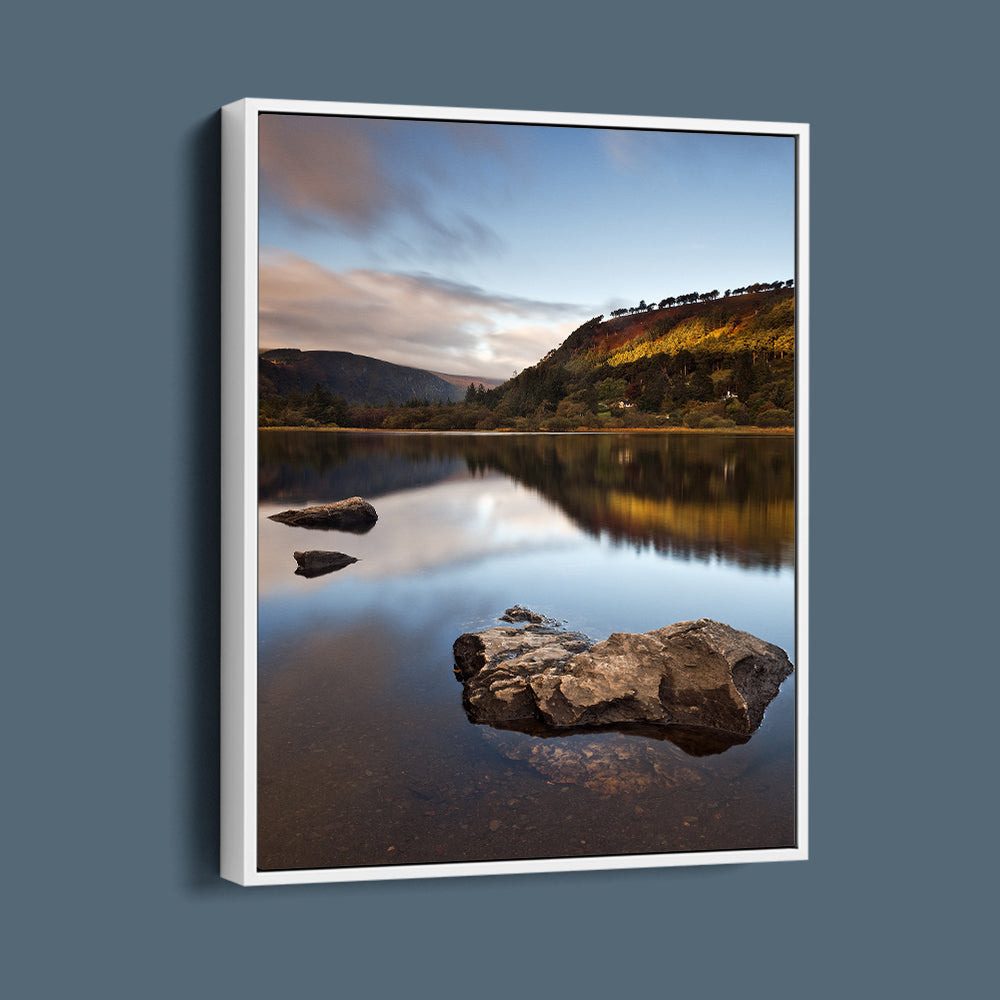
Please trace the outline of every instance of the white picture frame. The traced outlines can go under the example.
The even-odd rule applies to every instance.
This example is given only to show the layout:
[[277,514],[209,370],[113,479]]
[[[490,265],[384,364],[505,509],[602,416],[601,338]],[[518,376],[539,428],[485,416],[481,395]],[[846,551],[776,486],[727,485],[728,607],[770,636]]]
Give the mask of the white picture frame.
[[[566,871],[709,865],[801,860],[808,858],[808,440],[809,436],[808,359],[809,126],[803,124],[595,114],[253,99],[244,99],[222,108],[222,560],[221,877],[244,886]],[[257,386],[258,328],[259,180],[258,121],[268,114],[397,119],[631,131],[787,136],[795,143],[795,564],[795,842],[787,847],[608,855],[436,862],[423,864],[390,864],[262,871],[257,864],[257,719],[258,409]]]

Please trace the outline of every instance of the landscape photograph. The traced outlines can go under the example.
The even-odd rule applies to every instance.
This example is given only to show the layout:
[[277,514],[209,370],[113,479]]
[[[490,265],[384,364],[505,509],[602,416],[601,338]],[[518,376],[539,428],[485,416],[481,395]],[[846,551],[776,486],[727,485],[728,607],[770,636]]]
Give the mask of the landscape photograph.
[[804,845],[804,494],[805,350],[801,137],[792,126],[632,122],[500,113],[408,114],[263,112],[256,116],[256,612],[254,800],[256,867],[260,873],[484,871],[491,865],[630,866],[791,859]]

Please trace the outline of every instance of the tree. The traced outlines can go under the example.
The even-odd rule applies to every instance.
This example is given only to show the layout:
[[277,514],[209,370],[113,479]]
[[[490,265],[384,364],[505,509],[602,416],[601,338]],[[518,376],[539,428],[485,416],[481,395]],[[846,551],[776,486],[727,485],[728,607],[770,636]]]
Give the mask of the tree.
[[485,387],[482,383],[470,383],[466,391],[464,402],[469,405],[479,406],[483,406],[487,404],[487,391]]
[[646,412],[659,412],[668,384],[663,374],[659,373],[647,379],[638,400],[639,408]]
[[694,373],[691,379],[691,388],[695,398],[707,401],[715,399],[715,389],[713,381],[708,373],[700,369]]
[[790,427],[794,425],[794,419],[791,413],[783,409],[776,408],[766,409],[761,409],[758,413],[755,421],[756,425],[763,428],[786,427]]
[[686,377],[694,362],[693,355],[685,349],[682,349],[673,356],[673,369],[681,373]]
[[342,394],[334,395],[329,413],[329,418],[334,425],[341,426],[345,426],[349,424],[349,405],[347,400]]
[[736,395],[742,403],[746,404],[755,390],[755,384],[753,368],[753,359],[751,353],[743,350],[736,358],[735,370],[734,374],[736,386]]
[[745,404],[736,399],[732,399],[725,405],[725,413],[726,417],[734,421],[737,426],[745,426],[749,421],[749,412]]
[[307,417],[318,422],[324,422],[329,419],[328,412],[333,402],[334,397],[328,388],[317,381],[305,400],[305,413]]

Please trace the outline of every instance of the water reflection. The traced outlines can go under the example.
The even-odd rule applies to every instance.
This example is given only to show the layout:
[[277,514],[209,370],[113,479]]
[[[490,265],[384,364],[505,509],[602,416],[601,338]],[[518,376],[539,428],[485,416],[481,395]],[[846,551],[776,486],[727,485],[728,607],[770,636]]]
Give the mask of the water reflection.
[[[747,743],[751,737],[709,727],[676,725],[660,726],[638,723],[603,725],[598,732],[602,735],[613,732],[629,737],[670,742],[689,756],[700,757],[721,754],[733,747]],[[487,723],[491,729],[523,733],[543,740],[585,736],[592,739],[595,733],[594,727],[567,727],[556,729],[538,720],[526,720],[508,723]],[[479,724],[470,714],[470,721]]]
[[621,544],[648,546],[661,553],[704,559],[720,558],[745,567],[781,567],[793,565],[794,553],[794,442],[790,437],[663,434],[492,434],[370,434],[262,431],[260,435],[260,502],[308,503],[361,494],[370,500],[406,489],[494,473],[538,491],[587,533]]
[[[683,619],[714,617],[791,650],[794,646],[793,451],[791,439],[645,435],[422,435],[266,431],[260,434],[260,494],[258,528],[258,865],[275,869],[786,846],[794,842],[794,675],[787,680],[751,741],[722,745],[713,733],[627,727],[543,738],[531,732],[470,725],[452,669],[455,636],[493,626],[504,609],[520,603],[599,640],[613,631],[643,632]],[[356,496],[372,501],[380,518],[366,535],[314,532],[268,520],[273,512]],[[296,576],[296,553],[343,549],[357,562],[317,577]]]
[[[505,553],[552,553],[576,544],[579,534],[571,520],[554,506],[539,501],[538,495],[494,473],[474,480],[467,473],[461,478],[373,499],[380,518],[372,531],[365,535],[342,536],[344,545],[358,561],[351,569],[352,576],[384,580],[420,573],[424,575],[451,567],[468,566]],[[269,519],[279,506],[262,503],[259,521],[259,590],[262,595],[287,587],[294,566],[292,549],[308,543],[311,531],[279,524]],[[338,544],[336,532],[322,532],[320,544]]]

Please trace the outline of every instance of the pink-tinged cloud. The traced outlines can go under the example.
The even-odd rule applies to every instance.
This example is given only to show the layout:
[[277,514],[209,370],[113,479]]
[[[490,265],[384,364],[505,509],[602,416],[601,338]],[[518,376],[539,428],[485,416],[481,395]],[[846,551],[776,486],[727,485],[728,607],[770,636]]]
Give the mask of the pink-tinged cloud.
[[272,199],[291,215],[304,222],[317,216],[335,216],[359,232],[371,228],[396,199],[386,178],[382,176],[379,160],[360,121],[341,119],[336,130],[322,127],[323,119],[291,115],[265,115],[260,117],[258,136],[261,192],[264,199]]
[[[448,259],[501,250],[501,241],[491,228],[456,205],[451,205],[447,194],[455,164],[414,145],[406,139],[414,124],[383,119],[357,119],[334,116],[262,115],[258,121],[260,202],[306,228],[333,228],[367,241],[387,240],[395,253],[417,257],[428,252]],[[445,148],[494,156],[501,155],[502,143],[495,127],[475,124],[423,123],[423,129],[434,128],[445,140]]]
[[306,350],[342,350],[428,370],[501,379],[536,362],[590,315],[585,308],[562,303],[550,303],[494,294],[478,288],[422,275],[389,273],[370,270],[332,271],[300,256],[282,251],[262,252],[259,273],[259,348],[291,347]]

